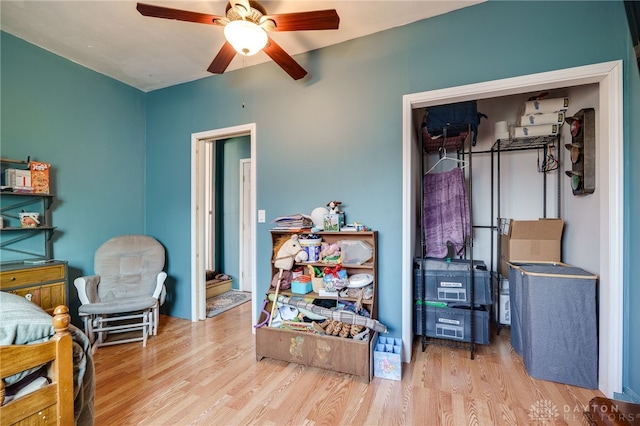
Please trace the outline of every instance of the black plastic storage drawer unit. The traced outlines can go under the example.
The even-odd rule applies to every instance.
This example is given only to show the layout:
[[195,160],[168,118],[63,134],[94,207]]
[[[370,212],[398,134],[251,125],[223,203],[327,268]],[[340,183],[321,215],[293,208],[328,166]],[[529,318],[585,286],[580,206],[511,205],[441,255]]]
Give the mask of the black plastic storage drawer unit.
[[[414,328],[417,335],[423,335],[422,311],[426,306],[426,335],[429,337],[455,340],[467,342],[471,342],[471,311],[468,307],[446,308],[427,305],[419,301],[416,301],[416,312]],[[489,311],[484,307],[476,307],[473,312],[474,314],[474,341],[478,344],[489,344]]]
[[[471,286],[470,265],[470,260],[453,260],[449,261],[427,258],[423,259],[417,258],[414,262],[414,299],[443,302],[458,305],[471,303],[470,286]],[[474,261],[474,305],[487,305],[492,304],[492,296],[490,275],[483,261]],[[424,294],[424,288],[426,288],[426,298]],[[422,268],[419,266],[422,259]]]

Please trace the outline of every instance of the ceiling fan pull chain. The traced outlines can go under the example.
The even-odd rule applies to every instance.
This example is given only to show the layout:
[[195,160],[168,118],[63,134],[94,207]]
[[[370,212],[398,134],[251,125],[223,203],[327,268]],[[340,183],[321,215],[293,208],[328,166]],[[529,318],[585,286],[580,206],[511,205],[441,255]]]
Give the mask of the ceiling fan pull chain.
[[246,87],[245,80],[245,73],[246,57],[243,56],[242,61],[243,63],[241,72],[241,76],[242,84],[241,82],[242,98],[242,107],[244,110],[245,106],[245,85]]

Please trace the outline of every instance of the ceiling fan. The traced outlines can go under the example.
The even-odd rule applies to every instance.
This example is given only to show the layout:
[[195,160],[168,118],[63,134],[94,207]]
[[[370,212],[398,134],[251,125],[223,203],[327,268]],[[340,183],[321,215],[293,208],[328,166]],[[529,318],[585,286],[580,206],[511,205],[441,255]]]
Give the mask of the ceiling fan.
[[226,40],[222,47],[208,68],[209,73],[223,74],[237,53],[248,56],[262,50],[296,81],[308,73],[267,34],[273,31],[297,31],[338,29],[340,20],[335,9],[268,15],[265,8],[257,1],[251,0],[231,0],[226,7],[225,16],[219,16],[147,4],[137,3],[137,9],[142,15],[147,16],[213,25],[223,26]]

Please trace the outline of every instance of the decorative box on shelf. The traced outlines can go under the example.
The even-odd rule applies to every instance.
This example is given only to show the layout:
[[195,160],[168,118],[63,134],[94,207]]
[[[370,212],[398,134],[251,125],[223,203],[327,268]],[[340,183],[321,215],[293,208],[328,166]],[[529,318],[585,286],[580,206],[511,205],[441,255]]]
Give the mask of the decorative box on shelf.
[[324,231],[334,232],[341,231],[339,230],[345,226],[345,217],[344,212],[338,212],[340,213],[328,214],[324,215]]

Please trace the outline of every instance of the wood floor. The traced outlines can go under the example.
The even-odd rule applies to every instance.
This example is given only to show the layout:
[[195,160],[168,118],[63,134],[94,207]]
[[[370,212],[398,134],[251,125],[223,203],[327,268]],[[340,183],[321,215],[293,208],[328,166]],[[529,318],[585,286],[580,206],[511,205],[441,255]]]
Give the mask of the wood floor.
[[604,395],[597,391],[533,379],[527,375],[521,359],[511,348],[508,329],[492,337],[491,346],[479,346],[474,360],[469,360],[469,351],[431,345],[423,353],[419,342],[414,343],[412,364],[403,364],[402,382],[375,378],[367,385],[354,376],[267,359],[256,362],[251,320],[251,304],[247,303],[215,317],[197,323],[161,315],[159,335],[149,339],[146,349],[135,343],[98,348],[94,357],[96,372],[95,425],[409,425],[585,425],[582,413],[592,397]]

